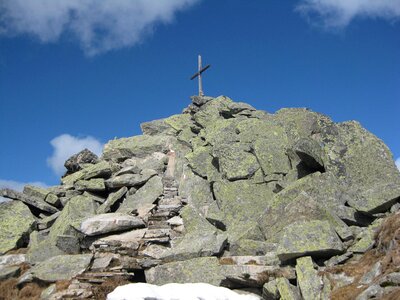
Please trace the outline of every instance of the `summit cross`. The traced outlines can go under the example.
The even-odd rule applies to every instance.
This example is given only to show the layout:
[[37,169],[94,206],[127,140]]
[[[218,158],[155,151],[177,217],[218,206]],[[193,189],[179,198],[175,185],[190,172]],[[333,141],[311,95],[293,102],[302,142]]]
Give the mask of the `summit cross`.
[[201,74],[208,69],[211,65],[208,65],[203,68],[202,65],[202,59],[200,54],[198,57],[198,72],[193,75],[190,79],[192,80],[198,77],[199,92],[199,96],[204,96],[204,94],[202,84],[202,76]]

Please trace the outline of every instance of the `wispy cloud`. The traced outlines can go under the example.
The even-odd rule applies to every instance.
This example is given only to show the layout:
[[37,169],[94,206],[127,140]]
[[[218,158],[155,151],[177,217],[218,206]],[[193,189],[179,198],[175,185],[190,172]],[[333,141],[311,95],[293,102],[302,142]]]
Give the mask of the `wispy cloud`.
[[400,172],[400,158],[398,158],[395,163],[396,163],[396,165]]
[[132,46],[138,43],[153,30],[155,25],[162,23],[168,23],[172,21],[176,13],[189,7],[200,0],[69,0],[1,0],[0,5],[0,34],[9,35],[29,34],[38,38],[43,42],[55,42],[64,34],[72,34],[80,43],[86,54],[93,55],[115,49]]
[[50,143],[54,147],[52,156],[47,159],[47,162],[50,168],[59,176],[63,175],[66,170],[64,166],[65,161],[71,156],[87,148],[88,149],[97,155],[100,155],[102,151],[103,145],[100,141],[95,138],[90,136],[84,137],[75,137],[68,134],[63,134],[53,139]]
[[382,18],[388,20],[396,20],[400,18],[400,0],[301,0],[296,10],[302,13],[311,23],[330,28],[342,28],[348,25],[354,18]]
[[[0,189],[7,188],[22,192],[25,185],[32,185],[42,187],[44,188],[48,186],[45,183],[41,182],[21,182],[9,180],[6,180],[0,179]],[[6,201],[9,199],[4,198],[0,196],[0,202]]]

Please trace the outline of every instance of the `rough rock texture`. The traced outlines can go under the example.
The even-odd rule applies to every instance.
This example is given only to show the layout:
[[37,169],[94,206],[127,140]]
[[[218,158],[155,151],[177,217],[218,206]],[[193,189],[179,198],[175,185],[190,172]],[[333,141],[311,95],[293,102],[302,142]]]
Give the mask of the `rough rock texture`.
[[[399,288],[397,242],[398,222],[387,217],[400,209],[400,174],[387,147],[376,137],[356,122],[335,123],[326,116],[301,108],[286,108],[272,114],[222,96],[216,98],[196,96],[183,112],[164,119],[147,122],[141,125],[143,135],[112,140],[105,144],[103,155],[99,158],[86,151],[76,154],[66,162],[68,171],[60,185],[46,189],[28,186],[20,193],[7,189],[1,191],[1,195],[15,200],[0,205],[0,253],[4,254],[13,249],[28,246],[26,259],[33,271],[17,278],[21,288],[34,278],[44,285],[65,278],[74,278],[66,291],[56,291],[50,287],[45,291],[48,298],[100,298],[95,289],[114,282],[145,281],[158,284],[170,282],[206,282],[231,288],[255,288],[268,299],[352,299],[388,295]],[[85,256],[81,267],[74,269],[81,261],[73,262],[69,270],[61,268],[50,277],[54,263]],[[19,269],[4,256],[3,277],[18,276]],[[386,227],[391,241],[375,236]],[[357,265],[360,271],[352,272],[351,265]],[[16,259],[15,264],[19,265],[23,261]]]
[[0,203],[0,256],[10,250],[21,247],[26,246],[30,232],[32,231],[35,220],[29,209],[26,205],[21,202],[15,201],[7,202]]

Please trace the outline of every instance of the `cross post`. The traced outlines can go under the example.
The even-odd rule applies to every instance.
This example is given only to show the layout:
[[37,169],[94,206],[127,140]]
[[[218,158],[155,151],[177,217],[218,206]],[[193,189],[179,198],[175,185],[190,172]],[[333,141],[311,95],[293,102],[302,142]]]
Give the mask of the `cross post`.
[[199,92],[199,96],[204,96],[203,88],[202,83],[202,76],[201,74],[208,69],[211,65],[207,65],[206,67],[202,68],[202,59],[200,54],[198,57],[198,72],[193,75],[190,79],[192,80],[196,78],[196,77],[198,78]]

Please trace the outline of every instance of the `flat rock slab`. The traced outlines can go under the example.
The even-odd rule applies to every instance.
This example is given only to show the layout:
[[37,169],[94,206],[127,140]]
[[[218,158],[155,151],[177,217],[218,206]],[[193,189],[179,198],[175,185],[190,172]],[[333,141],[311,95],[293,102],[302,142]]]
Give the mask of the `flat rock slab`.
[[278,244],[279,244],[277,251],[278,256],[281,261],[284,261],[295,258],[308,255],[329,257],[339,254],[343,252],[343,245],[337,234],[328,221],[311,220],[313,221],[302,221],[296,222],[286,227],[282,236]]
[[79,255],[61,255],[53,257],[36,265],[29,271],[33,277],[39,280],[46,282],[54,282],[62,280],[69,280],[78,275],[86,271],[90,264],[93,256],[92,254],[83,254]]
[[13,201],[7,202],[0,203],[0,255],[1,255],[26,243],[35,221],[34,217],[31,213],[29,209],[24,203],[17,201]]
[[140,218],[120,213],[111,213],[105,214],[97,215],[85,220],[81,224],[80,231],[89,236],[92,236],[114,232],[122,231],[130,229],[144,227],[145,225],[143,221]]
[[4,280],[9,278],[18,276],[20,272],[20,267],[18,266],[0,266],[0,280]]
[[0,196],[11,199],[21,201],[38,209],[42,211],[50,213],[54,213],[58,212],[58,209],[51,205],[47,203],[42,199],[37,197],[32,196],[28,196],[22,193],[9,189],[1,189],[0,192]]
[[197,258],[189,260],[177,262],[172,262],[154,267],[145,271],[146,281],[147,282],[152,284],[161,285],[168,283],[195,283],[199,282],[208,283],[217,286],[219,286],[224,278],[220,266],[216,257],[206,257],[202,258]]
[[24,254],[9,254],[11,255],[6,255],[0,256],[0,267],[7,265],[11,266],[12,265],[17,265],[25,262],[26,260],[26,255]]

